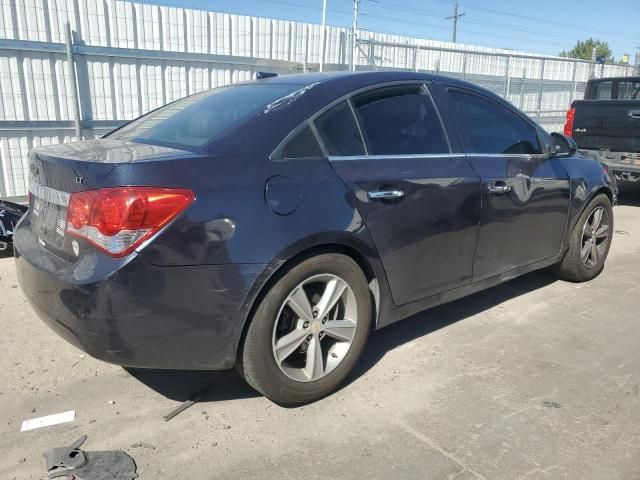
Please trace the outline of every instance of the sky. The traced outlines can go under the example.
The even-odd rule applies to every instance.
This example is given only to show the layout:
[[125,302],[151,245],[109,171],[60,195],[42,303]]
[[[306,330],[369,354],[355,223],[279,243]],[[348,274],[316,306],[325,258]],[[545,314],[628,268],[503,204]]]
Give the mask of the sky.
[[[632,62],[640,42],[640,0],[459,0],[459,12],[466,14],[459,19],[457,41],[461,43],[554,55],[563,50],[570,50],[577,41],[591,37],[608,42],[616,59],[620,59],[624,53],[630,54]],[[450,41],[452,33],[451,20],[444,20],[453,13],[453,0],[362,0],[359,27],[375,31],[401,34],[423,38]],[[148,2],[265,17],[321,23],[322,0],[145,0]],[[353,0],[327,0],[327,24],[339,26],[350,26],[352,22]]]

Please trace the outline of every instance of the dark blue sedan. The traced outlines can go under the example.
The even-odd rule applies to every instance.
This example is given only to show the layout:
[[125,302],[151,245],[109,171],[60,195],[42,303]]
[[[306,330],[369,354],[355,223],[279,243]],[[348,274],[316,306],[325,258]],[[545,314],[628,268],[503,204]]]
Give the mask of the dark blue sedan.
[[519,110],[490,92],[464,82],[420,73],[373,72],[276,76],[199,93],[159,108],[99,139],[35,148],[30,155],[30,209],[16,229],[14,240],[20,284],[36,312],[59,335],[96,358],[124,366],[172,369],[227,369],[235,365],[253,387],[280,404],[297,404],[316,400],[335,389],[355,365],[371,331],[427,308],[474,293],[531,271],[553,266],[561,277],[577,282],[592,279],[602,271],[611,241],[617,186],[602,163],[577,156],[574,141],[559,134],[548,134]]

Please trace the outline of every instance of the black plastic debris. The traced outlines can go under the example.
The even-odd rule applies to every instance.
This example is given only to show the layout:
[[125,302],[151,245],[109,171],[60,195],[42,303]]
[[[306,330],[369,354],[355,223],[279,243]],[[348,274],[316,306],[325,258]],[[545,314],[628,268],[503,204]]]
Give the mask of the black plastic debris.
[[49,479],[66,476],[78,480],[132,480],[137,478],[136,465],[133,459],[123,451],[109,451],[87,452],[79,449],[88,437],[84,435],[67,447],[61,447],[50,449],[44,453],[47,469],[47,475]]
[[0,200],[0,252],[12,251],[11,250],[13,239],[13,233],[16,225],[24,213],[27,211],[28,207],[3,200]]

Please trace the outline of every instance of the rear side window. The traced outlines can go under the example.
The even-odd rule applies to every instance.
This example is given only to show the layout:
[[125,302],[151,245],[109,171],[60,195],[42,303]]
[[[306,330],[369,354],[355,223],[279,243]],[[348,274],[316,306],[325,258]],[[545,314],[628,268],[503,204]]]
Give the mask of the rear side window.
[[282,152],[282,157],[287,159],[304,158],[319,158],[323,156],[322,152],[310,127],[306,126],[287,143]]
[[595,83],[594,87],[594,91],[593,98],[600,100],[608,100],[612,99],[612,91],[613,83],[610,81],[599,82]]
[[624,81],[620,81],[618,84],[618,88],[617,99],[624,100],[636,100],[640,99],[640,82]]
[[369,155],[433,154],[450,152],[448,142],[439,117],[430,97],[421,85],[405,85],[407,86],[388,87],[358,95],[353,101],[367,145]]
[[321,115],[315,121],[316,128],[329,155],[338,156],[364,155],[365,151],[363,141],[351,109],[346,102],[342,102]]
[[470,153],[503,154],[537,154],[541,153],[539,142],[534,128],[507,108],[481,96],[456,90],[448,90],[450,108],[459,131],[465,152]]
[[291,93],[301,87],[294,85],[272,85],[248,84],[216,88],[184,98],[163,107],[135,120],[109,135],[108,138],[187,149],[201,147],[251,115],[265,109],[269,104]]

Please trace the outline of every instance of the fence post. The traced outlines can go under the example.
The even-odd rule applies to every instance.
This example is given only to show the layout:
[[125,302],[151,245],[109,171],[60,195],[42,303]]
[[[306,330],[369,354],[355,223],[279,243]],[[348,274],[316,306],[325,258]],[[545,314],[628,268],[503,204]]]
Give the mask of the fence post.
[[570,104],[576,98],[577,86],[577,69],[578,63],[577,61],[573,61],[572,83],[572,85],[570,95]]
[[305,47],[304,56],[303,69],[303,73],[307,73],[308,69],[308,65],[307,67],[308,62],[309,44],[309,26],[307,25],[305,29]]
[[413,71],[418,72],[417,55],[418,57],[418,49],[416,46],[413,50]]
[[466,70],[467,58],[467,54],[465,53],[463,53],[462,66],[462,78],[463,80],[466,79]]
[[374,46],[372,42],[368,44],[368,55],[367,53],[369,66],[373,67],[374,70],[378,70],[377,69],[375,62],[374,51]]
[[523,68],[522,78],[520,86],[520,93],[519,108],[524,111],[524,87],[526,76],[526,67]]
[[542,103],[542,99],[544,84],[545,62],[544,58],[542,61],[539,89],[537,105],[536,118],[539,122],[541,111]]
[[507,101],[508,100],[510,88],[510,61],[511,57],[507,55],[506,60],[506,69],[505,73],[504,90],[504,97]]
[[81,115],[79,106],[78,91],[76,79],[76,74],[72,44],[73,43],[70,24],[68,20],[65,23],[66,43],[65,41],[69,81],[71,86],[72,96],[72,103],[74,115],[74,123],[75,135],[77,140],[82,140]]

